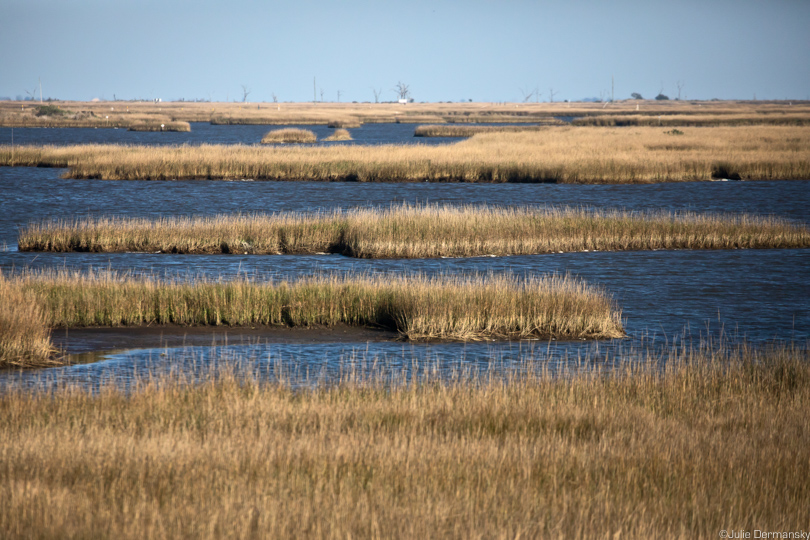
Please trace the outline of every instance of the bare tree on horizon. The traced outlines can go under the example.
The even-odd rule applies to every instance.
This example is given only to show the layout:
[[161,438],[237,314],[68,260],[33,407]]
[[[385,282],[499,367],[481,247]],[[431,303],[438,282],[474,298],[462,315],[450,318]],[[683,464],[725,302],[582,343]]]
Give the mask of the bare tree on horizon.
[[241,85],[243,96],[242,103],[247,102],[247,99],[251,91],[246,85]]
[[402,99],[407,100],[410,95],[410,89],[408,85],[401,81],[399,81],[395,86],[393,90],[397,93],[398,99]]

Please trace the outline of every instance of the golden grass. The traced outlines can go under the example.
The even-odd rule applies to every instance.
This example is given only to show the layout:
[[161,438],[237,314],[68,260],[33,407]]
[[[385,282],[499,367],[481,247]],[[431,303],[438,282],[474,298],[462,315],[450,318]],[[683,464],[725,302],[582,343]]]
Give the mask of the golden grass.
[[317,141],[315,133],[310,130],[295,128],[283,128],[285,129],[271,130],[265,134],[261,141],[262,144],[277,144],[296,143],[300,144],[307,143],[313,143]]
[[339,128],[335,129],[333,133],[327,137],[322,140],[326,142],[337,141],[348,141],[352,140],[350,132],[346,129]]
[[565,208],[551,209],[401,205],[383,209],[359,209],[321,214],[286,213],[266,215],[223,215],[214,217],[145,219],[121,218],[84,219],[72,222],[45,222],[29,224],[21,230],[17,245],[21,251],[157,252],[170,253],[306,254],[330,252],[365,258],[411,258],[533,254],[596,250],[787,248],[810,247],[810,229],[777,218],[742,215],[703,215],[691,213],[638,213]]
[[97,393],[68,387],[54,392],[4,391],[0,396],[0,526],[5,538],[298,538],[717,538],[720,530],[802,530],[810,500],[810,420],[806,405],[810,397],[810,372],[808,350],[788,347],[764,352],[747,349],[672,352],[664,371],[653,365],[560,378],[528,374],[505,380],[460,378],[454,382],[405,382],[389,386],[370,380],[293,391],[283,384],[263,384],[235,375],[220,374],[194,386],[170,377],[146,381],[128,393],[108,387]]
[[[584,338],[613,338],[623,336],[620,312],[611,298],[602,290],[565,277],[535,278],[520,280],[512,276],[439,277],[409,276],[355,276],[306,278],[295,282],[262,283],[251,280],[214,282],[202,279],[194,282],[135,278],[108,273],[57,273],[18,275],[5,280],[3,294],[30,310],[31,315],[17,323],[13,314],[8,317],[10,338],[1,342],[6,349],[0,354],[11,357],[31,345],[20,337],[31,327],[135,326],[161,324],[188,326],[209,325],[239,326],[278,325],[301,327],[345,325],[383,328],[398,332],[403,339],[414,340],[445,339],[460,340],[543,338],[575,339]],[[23,330],[11,328],[18,323]]]
[[676,136],[659,127],[618,128],[590,127],[560,127],[536,132],[479,134],[467,140],[444,146],[413,145],[267,148],[244,146],[186,146],[174,147],[91,145],[63,146],[16,146],[0,146],[0,165],[45,166],[70,167],[67,176],[72,178],[137,179],[244,179],[289,180],[524,182],[596,183],[637,183],[709,180],[713,177],[738,175],[745,180],[810,179],[810,127],[754,126],[691,128]]
[[470,137],[477,134],[484,133],[521,132],[541,131],[545,129],[547,125],[563,125],[562,121],[551,119],[542,121],[542,126],[533,125],[489,126],[467,125],[420,125],[415,129],[414,136],[419,137]]
[[38,366],[51,365],[55,362],[52,357],[55,351],[51,344],[44,312],[31,293],[26,292],[7,280],[0,272],[0,367],[17,366]]

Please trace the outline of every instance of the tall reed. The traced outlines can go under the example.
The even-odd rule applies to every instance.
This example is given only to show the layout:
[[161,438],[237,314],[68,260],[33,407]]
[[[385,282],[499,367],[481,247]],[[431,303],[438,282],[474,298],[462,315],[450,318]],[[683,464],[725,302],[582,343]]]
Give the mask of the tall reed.
[[810,228],[776,218],[741,215],[708,215],[664,212],[640,213],[569,208],[504,208],[480,206],[419,206],[401,205],[383,209],[358,209],[317,214],[286,213],[266,215],[223,215],[214,217],[145,219],[139,218],[113,218],[83,219],[71,222],[50,222],[32,223],[22,229],[17,243],[21,251],[78,251],[101,252],[141,251],[171,253],[305,254],[330,252],[365,258],[416,258],[549,253],[594,250],[777,248],[810,247]]
[[295,282],[263,283],[251,280],[220,282],[197,280],[193,282],[134,278],[108,273],[59,273],[28,274],[8,280],[11,288],[34,299],[33,303],[41,308],[50,327],[131,326],[160,324],[249,326],[258,324],[305,327],[342,324],[392,329],[408,340],[440,339],[469,340],[504,338],[615,338],[623,335],[620,312],[613,301],[604,291],[567,277],[528,278],[523,281],[511,276],[443,277],[405,276],[355,276],[307,278]]
[[45,366],[54,364],[53,355],[55,351],[51,343],[45,313],[32,294],[21,289],[14,283],[8,281],[0,272],[0,367],[21,366]]
[[451,382],[426,379],[384,386],[373,379],[292,390],[283,384],[263,384],[240,375],[215,374],[198,385],[155,375],[127,393],[110,387],[94,392],[69,387],[52,392],[15,390],[0,392],[0,528],[7,539],[64,537],[167,538],[427,538],[716,538],[721,530],[793,531],[803,527],[810,498],[810,418],[810,360],[806,348],[786,347],[760,351],[748,348],[675,351],[636,367],[565,377],[527,374],[504,378],[461,377]]

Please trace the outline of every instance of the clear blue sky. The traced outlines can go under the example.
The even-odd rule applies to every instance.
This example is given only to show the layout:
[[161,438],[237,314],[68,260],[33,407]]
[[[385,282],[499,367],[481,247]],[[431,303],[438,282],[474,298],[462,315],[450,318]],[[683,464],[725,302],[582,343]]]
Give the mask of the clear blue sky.
[[683,82],[682,97],[697,99],[810,99],[810,0],[592,1],[424,1],[302,0],[298,1],[122,0],[0,0],[0,96],[16,97],[34,89],[40,76],[44,96],[63,99],[202,98],[218,101],[242,99],[242,84],[252,90],[248,101],[270,101],[274,92],[280,101],[308,101],[313,99],[313,76],[327,101],[334,101],[341,90],[341,101],[374,101],[372,88],[382,89],[382,100],[396,99],[392,89],[399,80],[409,84],[416,101],[521,101],[524,93],[539,87],[544,102],[553,87],[556,100],[609,96],[613,75],[616,99],[628,98],[633,91],[651,99],[662,89],[670,97],[677,96],[676,82]]

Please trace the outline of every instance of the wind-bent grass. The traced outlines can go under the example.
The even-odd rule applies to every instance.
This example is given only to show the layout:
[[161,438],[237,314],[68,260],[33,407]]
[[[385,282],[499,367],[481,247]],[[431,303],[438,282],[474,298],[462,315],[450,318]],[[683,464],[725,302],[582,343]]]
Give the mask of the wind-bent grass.
[[395,331],[407,340],[448,339],[456,340],[511,339],[535,337],[566,339],[585,338],[615,338],[623,335],[620,313],[612,299],[602,290],[566,277],[537,278],[521,280],[511,276],[445,277],[378,277],[356,276],[307,278],[296,282],[262,283],[250,280],[219,282],[200,280],[193,282],[135,278],[108,273],[60,273],[28,274],[7,279],[8,290],[31,299],[29,303],[41,308],[46,327],[127,326],[166,324],[187,326],[206,325],[248,326],[255,325],[282,325],[299,327],[345,325],[377,327]]
[[137,179],[238,179],[344,181],[441,181],[496,182],[632,183],[707,180],[727,174],[744,179],[810,179],[810,127],[755,126],[743,128],[686,128],[683,135],[673,136],[660,127],[610,128],[562,127],[535,132],[478,134],[469,139],[450,145],[271,147],[235,146],[183,146],[177,147],[86,145],[60,147],[32,146],[0,146],[0,165],[70,167],[66,174],[70,178]]
[[310,130],[295,128],[286,128],[268,131],[261,140],[261,144],[295,143],[303,144],[306,143],[313,143],[317,141],[315,133]]
[[328,142],[335,141],[347,141],[352,140],[350,133],[347,129],[337,128],[339,129],[335,129],[333,133],[327,137],[322,140]]
[[785,248],[810,247],[810,229],[777,218],[742,215],[703,215],[691,213],[640,213],[567,208],[551,209],[401,205],[383,209],[358,209],[321,214],[224,215],[215,217],[146,219],[120,218],[83,219],[73,222],[44,222],[30,224],[21,230],[18,244],[21,251],[69,251],[114,252],[139,251],[171,253],[308,254],[329,252],[364,258],[411,258],[533,254],[594,250]]
[[511,125],[507,126],[455,125],[423,125],[415,127],[414,137],[470,137],[477,134],[486,133],[523,132],[541,131],[550,125],[563,125],[563,122],[555,119],[549,119],[542,122],[543,125]]
[[[5,538],[94,537],[100,534],[116,538],[372,538],[716,538],[721,529],[776,531],[801,529],[810,503],[810,417],[810,359],[806,348],[786,347],[769,350],[689,350],[651,359],[651,365],[557,378],[531,372],[504,379],[461,378],[450,382],[420,380],[386,384],[373,379],[293,390],[282,384],[263,384],[239,375],[215,374],[198,385],[169,377],[146,381],[128,393],[108,387],[97,393],[68,387],[54,392],[6,391],[0,393],[0,523]],[[657,360],[667,360],[669,367],[660,371]]]

